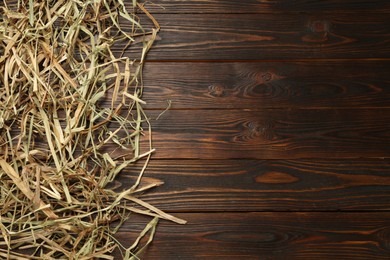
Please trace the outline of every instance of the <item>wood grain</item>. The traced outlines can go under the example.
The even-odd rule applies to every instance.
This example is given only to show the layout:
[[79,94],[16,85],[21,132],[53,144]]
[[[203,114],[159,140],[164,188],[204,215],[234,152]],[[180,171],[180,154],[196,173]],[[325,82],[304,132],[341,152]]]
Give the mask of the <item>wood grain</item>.
[[[158,120],[153,120],[154,132],[154,142],[157,149],[155,158],[229,159],[236,158],[276,159],[317,158],[329,158],[390,157],[390,109],[272,109],[270,109],[268,110],[176,110],[168,111]],[[151,117],[156,118],[160,111],[148,111]]]
[[[184,14],[205,13],[219,14],[234,13],[252,14],[273,13],[322,13],[326,12],[361,13],[374,12],[386,13],[390,12],[390,3],[385,0],[329,0],[325,1],[307,0],[296,0],[294,1],[288,0],[239,0],[160,0],[156,1],[138,0],[138,2],[143,3],[147,10],[153,14],[159,13],[166,14],[186,13]],[[7,5],[12,7],[16,5],[17,0],[7,0]],[[130,11],[132,7],[132,1],[124,1]]]
[[[161,25],[162,29],[154,46],[148,55],[148,60],[280,60],[303,59],[346,59],[357,58],[361,59],[372,58],[390,58],[390,50],[388,42],[390,31],[390,21],[387,14],[367,14],[363,15],[332,13],[328,14],[264,14],[260,15],[254,14],[186,14],[154,15]],[[133,57],[138,57],[140,49],[135,46],[127,51],[126,55]],[[122,42],[113,47],[118,54],[124,46]],[[143,19],[145,26],[147,21]]]
[[[200,212],[239,211],[331,211],[341,210],[345,211],[370,210],[390,210],[390,160],[375,159],[337,160],[313,159],[311,160],[151,160],[144,177],[143,185],[164,182],[164,185],[142,195],[142,199],[168,212]],[[122,189],[131,187],[142,165],[127,167],[115,182],[115,186]]]
[[[313,158],[390,158],[390,109],[284,109],[240,110],[168,110],[157,120],[162,111],[158,110],[149,110],[147,113],[153,126],[153,145],[157,150],[154,154],[154,159],[290,159]],[[125,155],[132,158],[131,151],[120,148],[112,142],[107,144],[99,151],[103,153],[108,152],[113,157]],[[144,136],[141,140],[141,153],[149,151],[148,145],[149,135],[145,124]],[[38,149],[47,149],[47,144],[36,139]],[[118,125],[111,125],[113,131],[117,129]],[[119,136],[126,135],[122,131]]]
[[369,62],[328,61],[326,62],[256,62],[252,63],[244,62],[217,63],[199,62],[161,62],[146,63],[144,71],[144,78],[145,90],[143,99],[148,102],[146,108],[163,109],[167,106],[166,100],[172,100],[172,109],[237,109],[292,108],[307,108],[390,107],[390,80],[389,76],[390,62]]
[[206,1],[198,0],[160,0],[157,2],[153,2],[156,4],[147,3],[146,6],[151,13],[164,13],[168,14],[175,13],[265,13],[290,12],[336,12],[390,12],[390,3],[385,0],[375,0],[371,1],[367,0],[329,0],[325,1],[307,0],[297,0],[293,1],[289,0],[275,0],[269,1],[247,0],[210,0]]
[[[176,215],[187,220],[189,224],[182,226],[165,222],[160,224],[154,241],[144,255],[143,259],[256,259],[357,259],[365,260],[370,259],[389,259],[390,251],[390,213],[292,213],[273,212],[269,213],[212,213],[176,214]],[[127,227],[118,236],[120,240],[125,242],[131,240],[133,230],[145,223],[140,220],[139,225],[135,224]]]
[[[166,183],[142,194],[142,199],[189,222],[182,226],[161,220],[156,238],[141,259],[336,259],[389,259],[390,251],[390,92],[389,88],[390,48],[390,2],[385,0],[293,0],[158,0],[164,8],[148,3],[148,7],[162,27],[155,45],[147,57],[144,78],[148,114],[153,120],[155,154],[145,174],[144,183]],[[136,217],[125,224],[118,237],[127,247],[145,226],[146,218]],[[141,166],[138,164],[125,170],[114,184],[119,189],[131,186]],[[125,54],[132,59],[139,57],[139,43],[133,45]],[[173,101],[172,109],[163,114],[159,120],[154,120],[165,107],[168,99]],[[122,50],[124,43],[117,42],[114,47],[117,54]],[[145,15],[141,15],[142,25],[151,26]],[[114,259],[122,259],[117,252]]]

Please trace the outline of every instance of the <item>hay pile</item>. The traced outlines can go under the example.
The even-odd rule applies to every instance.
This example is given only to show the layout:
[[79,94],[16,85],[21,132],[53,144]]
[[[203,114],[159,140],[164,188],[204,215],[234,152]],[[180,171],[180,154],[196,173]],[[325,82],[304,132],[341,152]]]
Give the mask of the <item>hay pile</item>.
[[[152,45],[159,28],[158,24],[143,6],[134,0],[127,8],[121,0],[21,0],[9,2],[5,1],[0,12],[0,230],[0,258],[13,259],[113,259],[111,252],[116,248],[120,248],[124,259],[134,259],[152,239],[159,219],[166,219],[180,223],[186,222],[161,211],[138,198],[137,194],[157,185],[139,186],[141,178],[153,151],[151,140],[151,127],[142,105],[142,68],[146,54]],[[130,248],[126,249],[113,237],[123,222],[129,218],[131,212],[151,216],[151,221],[139,235]],[[134,185],[126,190],[110,189],[110,184],[123,169],[131,166],[141,159],[145,163]],[[139,57],[125,57],[123,54],[129,47],[139,51]],[[138,12],[154,26],[147,30],[142,27]],[[112,50],[115,44],[124,46],[121,54]],[[148,141],[147,149],[141,149],[140,140]]]

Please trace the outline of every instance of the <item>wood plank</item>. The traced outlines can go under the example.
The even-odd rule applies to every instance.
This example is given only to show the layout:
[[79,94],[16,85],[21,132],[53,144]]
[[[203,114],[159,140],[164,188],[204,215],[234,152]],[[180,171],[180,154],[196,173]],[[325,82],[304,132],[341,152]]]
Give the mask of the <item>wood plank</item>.
[[155,13],[225,13],[264,13],[287,12],[336,12],[390,12],[390,3],[385,0],[375,0],[371,1],[367,0],[329,0],[325,1],[307,0],[297,0],[293,1],[289,0],[275,0],[269,1],[247,0],[210,0],[206,1],[202,0],[160,0],[157,2],[151,3],[148,1],[141,1],[144,2],[148,2],[146,6],[150,12]]
[[[268,110],[176,110],[168,111],[158,120],[153,120],[154,132],[154,142],[157,149],[155,158],[221,159],[242,158],[265,159],[327,158],[390,157],[390,109],[384,109],[284,109],[270,109]],[[148,111],[151,117],[156,118],[160,111]]]
[[244,62],[218,63],[196,62],[160,62],[146,63],[144,71],[144,78],[145,90],[143,99],[148,103],[147,108],[155,108],[162,109],[167,106],[166,100],[172,100],[172,109],[218,109],[283,108],[301,108],[370,107],[389,107],[390,93],[390,62],[362,62],[329,61],[325,62],[256,62],[252,63]]
[[[158,110],[147,110],[153,129],[153,145],[157,150],[154,154],[154,158],[163,159],[290,159],[313,158],[332,158],[336,159],[351,158],[390,158],[390,109],[266,109],[262,110],[174,110],[168,111],[161,116],[159,120],[154,119],[162,112]],[[126,155],[131,157],[131,151],[118,148],[117,144],[112,142],[107,144],[99,151],[103,153],[108,152],[113,157]],[[145,130],[145,136],[141,141],[141,153],[149,151],[148,144],[149,133]],[[41,149],[47,149],[47,144],[41,141],[37,147]],[[126,135],[123,131],[120,136]],[[113,131],[116,126],[112,126]]]
[[[176,214],[182,218],[188,220],[188,224],[183,226],[166,222],[160,223],[154,241],[141,259],[284,259],[359,259],[363,260],[372,259],[389,259],[390,251],[390,213],[289,213],[275,212],[273,213],[250,213]],[[145,223],[140,221],[138,225],[129,225],[123,229],[118,238],[126,243],[132,239],[134,227]]]
[[[151,160],[143,179],[143,185],[164,182],[163,185],[143,194],[142,199],[168,212],[189,212],[248,211],[289,211],[384,210],[390,210],[390,160],[375,159],[337,160],[315,159],[317,160]],[[122,189],[131,187],[140,171],[141,165],[127,167],[115,182],[115,186]]]
[[[180,13],[186,13],[190,14],[197,13],[211,13],[215,14],[226,13],[236,13],[253,14],[262,13],[293,12],[297,13],[310,12],[335,12],[352,13],[361,12],[365,13],[370,12],[378,12],[385,13],[390,12],[390,3],[385,0],[329,0],[325,1],[307,0],[296,0],[292,2],[291,0],[274,0],[270,1],[248,0],[188,0],[160,0],[156,1],[138,0],[138,2],[143,3],[149,12],[156,14],[161,13],[165,14]],[[7,6],[15,6],[17,1],[15,0],[7,0]],[[132,7],[132,1],[125,1],[130,11]]]
[[[265,14],[261,15],[253,14],[223,14],[219,15],[211,14],[185,14],[155,15],[156,20],[161,24],[162,30],[159,34],[156,43],[148,55],[148,60],[270,60],[315,59],[390,58],[389,38],[390,32],[390,21],[387,14],[367,14],[363,15],[331,13],[329,14]],[[134,46],[125,53],[132,57],[138,57],[140,50]],[[113,48],[118,54],[122,49],[125,43],[117,43]],[[147,18],[142,18],[143,24],[147,27]]]

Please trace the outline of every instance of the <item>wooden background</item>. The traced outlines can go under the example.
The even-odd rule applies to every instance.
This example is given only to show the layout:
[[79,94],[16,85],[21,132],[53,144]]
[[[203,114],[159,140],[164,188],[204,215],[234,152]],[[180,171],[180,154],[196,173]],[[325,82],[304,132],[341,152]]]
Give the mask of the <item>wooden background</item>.
[[[183,226],[161,221],[154,241],[142,259],[386,259],[390,259],[390,13],[390,2],[386,0],[269,0],[264,1],[248,0],[160,0],[155,2],[165,7],[148,4],[148,8],[163,27],[157,42],[149,54],[144,76],[146,88],[144,98],[148,103],[148,113],[154,119],[166,106],[166,100],[172,100],[172,108],[157,121],[153,121],[156,153],[146,173],[146,179],[165,181],[164,185],[144,195],[145,200],[168,212],[188,220],[188,224]],[[125,227],[119,235],[124,242],[132,235],[133,227]],[[130,181],[125,172],[119,181],[125,184]]]

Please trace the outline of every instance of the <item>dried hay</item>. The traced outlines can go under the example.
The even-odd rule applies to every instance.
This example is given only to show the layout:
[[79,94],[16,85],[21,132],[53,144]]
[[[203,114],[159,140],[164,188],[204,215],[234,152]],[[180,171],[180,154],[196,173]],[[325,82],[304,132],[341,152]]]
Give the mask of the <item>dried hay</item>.
[[[151,242],[159,219],[165,219],[179,223],[186,222],[161,211],[137,197],[139,193],[157,185],[140,186],[141,179],[153,151],[151,140],[151,125],[142,107],[145,103],[142,99],[142,69],[146,55],[155,39],[160,26],[142,5],[133,0],[131,8],[127,8],[122,0],[93,0],[87,1],[69,0],[20,0],[12,6],[5,0],[0,13],[0,193],[0,258],[15,259],[113,259],[111,252],[116,248],[120,248],[124,259],[138,259],[137,255]],[[124,248],[113,236],[132,213],[152,216],[151,220],[129,248]],[[124,168],[129,167],[141,159],[145,163],[133,187],[118,192],[109,185]],[[151,21],[154,27],[147,30],[142,27],[138,12]],[[132,58],[122,55],[126,50],[133,47],[140,52],[139,57]],[[113,46],[119,42],[125,42],[122,54],[113,51]],[[148,141],[147,150],[141,148],[141,139]]]

